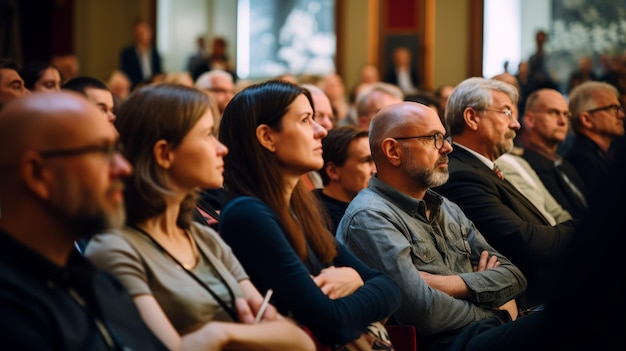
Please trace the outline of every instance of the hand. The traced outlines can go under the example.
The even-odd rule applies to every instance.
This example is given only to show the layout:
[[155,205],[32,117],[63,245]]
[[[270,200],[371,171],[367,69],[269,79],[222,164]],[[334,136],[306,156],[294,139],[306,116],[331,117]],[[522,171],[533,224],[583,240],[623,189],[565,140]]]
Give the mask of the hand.
[[473,271],[476,272],[485,271],[483,270],[499,267],[500,263],[495,255],[490,258],[489,257],[489,253],[485,250],[481,252],[481,253],[479,261],[478,266],[473,266]]
[[352,267],[336,267],[332,266],[322,270],[319,275],[312,277],[317,286],[331,299],[335,299],[347,296],[351,294],[364,284],[364,283],[359,274]]
[[515,299],[512,299],[501,306],[497,308],[500,310],[507,310],[511,316],[512,320],[516,320],[518,316],[518,312],[519,312]]
[[[240,322],[244,324],[254,324],[256,313],[259,309],[262,301],[256,301],[258,300],[250,301],[243,298],[236,298],[235,303],[235,307],[237,310]],[[267,307],[260,321],[272,321],[277,320],[279,315],[275,307],[271,304],[267,306]]]

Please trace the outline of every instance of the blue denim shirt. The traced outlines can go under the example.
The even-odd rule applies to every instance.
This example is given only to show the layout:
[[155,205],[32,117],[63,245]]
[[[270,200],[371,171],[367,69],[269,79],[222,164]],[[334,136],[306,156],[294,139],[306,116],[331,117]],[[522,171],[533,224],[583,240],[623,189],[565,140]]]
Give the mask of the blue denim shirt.
[[[458,206],[430,189],[422,200],[407,196],[374,176],[366,189],[362,190],[350,203],[338,227],[336,237],[369,266],[389,274],[399,286],[402,293],[402,304],[394,316],[399,323],[415,325],[420,336],[430,336],[459,330],[472,322],[503,315],[494,309],[521,294],[526,288],[527,282],[521,271],[506,258],[492,248]],[[455,298],[431,287],[420,277],[419,271],[440,275],[459,275],[471,291],[471,297],[467,300]],[[482,250],[487,250],[491,256],[496,255],[501,263],[499,267],[474,273],[472,267],[478,263]],[[428,208],[431,216],[425,216]]]

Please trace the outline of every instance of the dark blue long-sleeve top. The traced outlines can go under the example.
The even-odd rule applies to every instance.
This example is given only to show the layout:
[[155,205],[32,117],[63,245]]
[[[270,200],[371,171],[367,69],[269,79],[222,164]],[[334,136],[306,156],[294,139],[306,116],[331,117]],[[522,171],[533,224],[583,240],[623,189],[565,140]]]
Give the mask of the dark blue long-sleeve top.
[[311,273],[291,246],[277,217],[268,205],[258,199],[247,196],[242,196],[229,201],[220,215],[220,232],[224,239],[231,247],[256,287],[263,293],[268,289],[274,289],[272,302],[282,314],[289,316],[308,329],[322,342],[328,345],[342,344],[358,338],[371,322],[383,320],[388,317],[399,308],[401,296],[398,287],[392,279],[384,273],[370,268],[351,253],[342,244],[337,243],[338,253],[332,264],[337,267],[351,267],[359,273],[365,284],[349,296],[333,300],[324,294],[311,278]]

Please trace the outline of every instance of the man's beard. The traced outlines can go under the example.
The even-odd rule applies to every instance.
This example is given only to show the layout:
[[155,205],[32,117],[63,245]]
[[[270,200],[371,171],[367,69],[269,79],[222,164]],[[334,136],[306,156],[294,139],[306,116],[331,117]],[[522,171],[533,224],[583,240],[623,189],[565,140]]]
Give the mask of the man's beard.
[[448,155],[442,155],[435,164],[433,168],[431,169],[424,168],[417,166],[411,161],[407,166],[407,171],[410,175],[413,180],[422,185],[425,189],[432,188],[442,185],[446,183],[449,177],[448,168],[446,167],[442,168],[436,167],[441,164],[448,163]]

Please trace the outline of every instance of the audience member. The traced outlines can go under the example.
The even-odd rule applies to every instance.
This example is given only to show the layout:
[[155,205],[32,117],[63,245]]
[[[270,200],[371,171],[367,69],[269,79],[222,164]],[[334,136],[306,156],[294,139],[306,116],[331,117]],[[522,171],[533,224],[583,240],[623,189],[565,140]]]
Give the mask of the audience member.
[[422,91],[415,94],[408,95],[404,97],[404,101],[408,101],[420,103],[429,107],[432,109],[443,119],[443,115],[441,114],[440,107],[440,101],[433,93],[426,91]]
[[536,207],[550,224],[553,225],[572,219],[571,214],[561,206],[551,194],[542,182],[537,174],[530,164],[519,155],[512,152],[508,152],[497,158],[494,162],[501,172],[506,180],[510,183]]
[[[328,131],[334,127],[335,117],[330,101],[324,92],[317,86],[310,84],[302,84],[301,86],[309,91],[312,98],[314,110],[314,120]],[[308,172],[301,179],[305,184],[309,190],[318,189],[323,188],[323,183],[320,174],[316,169],[312,171]]]
[[440,86],[434,91],[434,95],[439,99],[440,103],[439,114],[442,118],[445,114],[445,109],[447,102],[448,99],[454,88],[454,86],[445,84]]
[[375,117],[370,128],[370,145],[377,172],[371,179],[367,188],[359,193],[349,205],[337,231],[337,238],[369,266],[387,273],[401,286],[402,304],[394,316],[398,323],[414,325],[417,329],[420,350],[444,350],[453,342],[465,350],[468,345],[473,349],[486,342],[480,333],[473,334],[473,323],[479,323],[484,330],[518,318],[518,311],[515,299],[526,289],[526,281],[521,271],[505,257],[491,247],[459,207],[430,189],[446,182],[448,177],[447,156],[452,150],[449,138],[439,116],[432,110],[421,104],[405,102],[384,107]]
[[324,165],[319,171],[323,184],[323,188],[315,190],[327,211],[333,224],[332,233],[335,234],[338,225],[349,203],[357,194],[361,190],[367,187],[369,180],[375,172],[375,167],[371,157],[371,153],[368,140],[368,131],[352,126],[341,126],[329,131],[326,137],[322,141]]
[[568,84],[567,93],[569,94],[573,88],[579,85],[584,82],[589,81],[596,81],[599,79],[593,70],[593,65],[590,56],[583,56],[579,58],[578,65],[576,69],[570,73]]
[[129,95],[131,91],[131,83],[127,75],[123,72],[119,70],[114,70],[109,76],[106,80],[106,82],[110,89],[114,97],[116,107],[121,105],[126,99]]
[[565,157],[578,171],[589,194],[594,194],[598,188],[598,185],[603,184],[609,177],[611,168],[614,162],[614,157],[612,148],[613,142],[625,134],[624,120],[626,116],[619,100],[620,95],[617,89],[609,83],[589,81],[581,84],[572,90],[569,96],[569,109],[571,113],[571,124],[575,134],[575,139]]
[[398,86],[402,90],[403,94],[408,95],[414,94],[418,92],[419,83],[416,71],[413,64],[411,51],[406,47],[401,46],[394,49],[392,55],[392,66],[388,70],[383,81]]
[[378,68],[374,65],[373,64],[369,64],[362,67],[359,72],[359,83],[375,83],[380,81],[380,76]]
[[336,119],[336,123],[340,124],[348,117],[349,107],[345,90],[345,85],[343,79],[340,75],[334,73],[324,76],[322,79],[317,85],[321,88],[328,97],[330,99],[332,107],[335,112]]
[[560,205],[565,209],[575,218],[581,218],[587,209],[587,190],[578,172],[570,162],[560,156],[557,152],[559,145],[565,141],[568,134],[570,113],[567,101],[559,91],[552,89],[541,89],[532,93],[527,99],[525,113],[523,118],[527,136],[522,156],[536,172],[543,183]]
[[190,87],[194,87],[194,81],[191,76],[188,72],[184,71],[185,72],[173,72],[165,74],[165,76],[163,80],[163,83],[169,83],[182,85]]
[[[195,82],[195,87],[206,92],[216,101],[220,116],[223,114],[224,110],[234,95],[234,83],[231,75],[226,71],[218,69],[214,69],[200,75]],[[216,124],[219,125],[219,117]]]
[[77,92],[83,95],[101,110],[109,122],[113,123],[116,119],[116,115],[114,110],[115,104],[112,93],[104,82],[96,78],[85,76],[81,76],[73,78],[62,85],[62,90],[69,90]]
[[126,226],[123,230],[95,235],[88,244],[85,255],[95,264],[116,275],[132,296],[147,325],[171,350],[228,349],[265,349],[314,350],[314,344],[308,335],[295,324],[278,315],[272,306],[261,317],[261,323],[255,325],[254,320],[264,298],[250,282],[245,272],[230,249],[214,231],[190,220],[196,199],[195,191],[198,187],[213,188],[221,186],[223,179],[223,156],[229,151],[212,133],[214,123],[208,97],[195,89],[177,85],[162,84],[140,88],[123,104],[117,124],[121,141],[125,146],[124,154],[135,167],[135,171],[127,183],[125,197],[127,216]]
[[336,124],[342,126],[347,125],[358,126],[358,118],[356,108],[356,104],[359,93],[360,94],[364,91],[374,83],[367,83],[361,82],[353,86],[349,93],[348,98],[348,113],[347,117],[343,120]]
[[7,59],[0,59],[0,111],[5,104],[14,99],[29,94],[29,92],[26,88],[23,80],[20,76],[18,72],[20,68],[14,61]]
[[80,64],[79,60],[77,56],[73,54],[66,54],[64,55],[54,56],[51,60],[51,64],[56,67],[57,67],[60,72],[62,80],[61,84],[79,75],[80,71]]
[[404,95],[398,87],[392,84],[380,82],[379,83],[375,83],[368,87],[361,93],[357,96],[356,108],[358,119],[358,125],[361,129],[368,130],[372,119],[377,112],[385,106],[403,101]]
[[301,325],[308,328],[318,341],[327,346],[342,344],[357,339],[372,322],[386,320],[400,305],[400,294],[396,285],[390,277],[368,267],[337,242],[329,231],[327,215],[314,194],[306,189],[299,179],[305,172],[321,168],[323,164],[321,141],[328,132],[313,120],[313,102],[307,89],[285,82],[273,80],[248,87],[237,94],[225,110],[220,130],[220,139],[231,148],[225,159],[225,186],[230,197],[220,217],[220,233],[233,250],[254,283],[260,290],[274,289],[273,302],[281,313],[292,316]]
[[68,92],[51,92],[46,94],[34,94],[8,103],[0,114],[0,192],[2,196],[2,214],[0,221],[0,331],[5,348],[22,350],[162,350],[166,349],[144,324],[131,298],[116,279],[92,266],[74,247],[75,241],[124,223],[122,180],[131,173],[131,166],[118,152],[117,135],[94,107],[79,96]]
[[138,21],[133,28],[133,44],[126,47],[121,50],[120,55],[119,69],[127,75],[131,83],[131,91],[135,89],[138,84],[150,81],[152,77],[163,73],[160,54],[152,44],[153,34],[150,24],[144,21]]
[[53,91],[57,91],[61,89],[61,75],[59,69],[49,63],[41,62],[34,62],[22,68],[22,69],[19,73],[24,81],[24,86],[32,92]]
[[450,176],[447,183],[437,188],[439,192],[457,204],[492,246],[508,258],[521,269],[528,281],[528,289],[518,302],[524,310],[546,302],[550,293],[549,285],[554,276],[554,268],[563,250],[568,248],[577,222],[571,220],[552,226],[535,206],[510,183],[498,175],[499,169],[494,167],[494,160],[512,150],[515,133],[520,127],[514,112],[518,97],[518,91],[509,84],[496,80],[475,77],[467,79],[456,86],[447,103],[445,119],[449,132],[454,139],[455,150],[449,155]]

